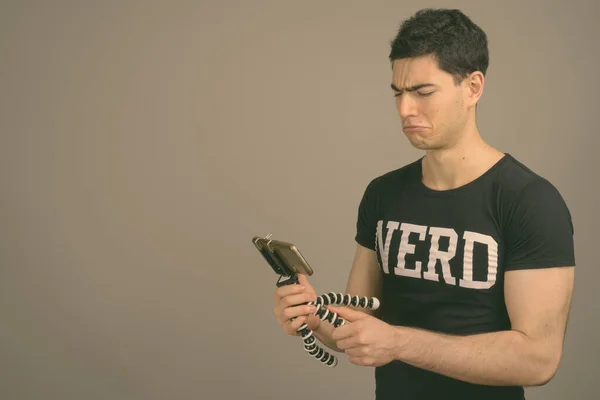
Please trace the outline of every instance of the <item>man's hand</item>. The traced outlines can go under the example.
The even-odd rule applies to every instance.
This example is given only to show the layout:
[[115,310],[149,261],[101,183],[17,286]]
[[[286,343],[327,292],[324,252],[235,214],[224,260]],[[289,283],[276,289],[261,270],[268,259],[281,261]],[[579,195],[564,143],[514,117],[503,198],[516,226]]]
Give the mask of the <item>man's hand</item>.
[[336,346],[347,354],[351,363],[357,365],[378,367],[386,364],[395,359],[395,353],[398,343],[398,330],[394,327],[378,319],[363,312],[352,310],[345,307],[326,306],[331,312],[335,312],[347,322],[344,325],[334,329],[332,335],[332,339],[336,341]]
[[282,286],[276,289],[274,299],[275,306],[274,313],[279,324],[287,335],[294,336],[301,336],[297,331],[302,324],[306,322],[309,329],[314,330],[318,329],[321,323],[320,317],[311,314],[316,313],[316,307],[301,304],[311,301],[316,301],[317,297],[316,292],[310,284],[305,276],[298,274],[299,284],[294,284]]

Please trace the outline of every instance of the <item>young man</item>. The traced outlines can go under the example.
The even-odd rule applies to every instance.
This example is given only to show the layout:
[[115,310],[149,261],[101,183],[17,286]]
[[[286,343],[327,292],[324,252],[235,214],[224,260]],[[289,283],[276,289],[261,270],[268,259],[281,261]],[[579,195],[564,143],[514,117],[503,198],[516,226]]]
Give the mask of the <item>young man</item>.
[[327,306],[348,322],[337,329],[312,314],[316,309],[299,304],[316,299],[316,293],[303,275],[300,284],[281,287],[275,292],[275,313],[285,332],[293,336],[305,321],[324,345],[346,354],[352,364],[376,367],[376,399],[524,399],[524,386],[544,385],[553,377],[559,365],[574,279],[573,227],[569,210],[555,187],[508,154],[496,150],[482,140],[476,124],[476,105],[482,94],[488,62],[487,38],[484,32],[459,10],[423,10],[403,23],[391,46],[392,88],[404,133],[412,145],[425,151],[423,158],[374,179],[368,184],[358,210],[355,257],[345,293],[380,298],[381,306],[377,313]]

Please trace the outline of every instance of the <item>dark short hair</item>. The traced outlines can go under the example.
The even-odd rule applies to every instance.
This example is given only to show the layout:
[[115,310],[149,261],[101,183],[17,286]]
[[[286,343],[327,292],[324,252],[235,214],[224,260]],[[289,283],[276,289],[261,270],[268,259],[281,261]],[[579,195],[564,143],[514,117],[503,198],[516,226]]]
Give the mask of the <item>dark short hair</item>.
[[439,68],[453,75],[456,85],[473,72],[478,70],[485,76],[489,62],[487,37],[484,31],[462,12],[456,9],[432,9],[428,8],[419,11],[407,20],[403,21],[396,36],[391,42],[391,51],[389,57],[391,63],[398,59],[411,58],[431,55],[437,60]]

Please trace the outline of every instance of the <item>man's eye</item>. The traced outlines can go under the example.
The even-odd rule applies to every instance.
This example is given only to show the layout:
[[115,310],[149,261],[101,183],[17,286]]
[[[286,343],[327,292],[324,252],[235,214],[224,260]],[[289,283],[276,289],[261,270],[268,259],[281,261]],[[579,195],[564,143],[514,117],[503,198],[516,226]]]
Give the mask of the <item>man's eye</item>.
[[[422,92],[416,92],[419,96],[424,97],[426,97],[431,95],[436,92],[435,91],[433,92],[424,93]],[[394,97],[397,97],[403,94],[402,92],[398,93],[396,93],[395,92]]]

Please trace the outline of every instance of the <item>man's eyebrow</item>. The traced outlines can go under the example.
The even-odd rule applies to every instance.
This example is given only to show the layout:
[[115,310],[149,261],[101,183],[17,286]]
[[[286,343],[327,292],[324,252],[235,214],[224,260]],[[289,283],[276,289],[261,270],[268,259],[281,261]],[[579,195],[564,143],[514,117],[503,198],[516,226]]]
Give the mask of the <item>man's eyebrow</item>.
[[405,89],[401,89],[397,88],[392,82],[391,87],[392,89],[397,92],[401,92],[406,91],[410,92],[426,87],[428,87],[437,86],[431,83],[425,83],[412,86]]

